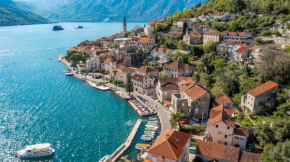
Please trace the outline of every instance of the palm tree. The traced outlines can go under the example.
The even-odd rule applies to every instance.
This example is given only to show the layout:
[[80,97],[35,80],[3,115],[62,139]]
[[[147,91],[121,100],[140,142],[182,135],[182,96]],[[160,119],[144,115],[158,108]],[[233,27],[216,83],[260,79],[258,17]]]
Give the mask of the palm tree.
[[171,118],[170,121],[172,130],[174,127],[175,129],[176,123],[178,123],[179,129],[180,130],[182,128],[180,122],[180,121],[185,115],[185,114],[178,112],[176,113],[174,113]]

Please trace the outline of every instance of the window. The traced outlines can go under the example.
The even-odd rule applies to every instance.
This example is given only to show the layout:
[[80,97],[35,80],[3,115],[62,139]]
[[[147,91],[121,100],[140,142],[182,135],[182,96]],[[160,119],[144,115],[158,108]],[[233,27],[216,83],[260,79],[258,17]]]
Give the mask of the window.
[[218,125],[216,125],[216,128],[218,128]]
[[225,135],[224,138],[227,138],[227,135]]
[[227,145],[227,142],[223,143],[226,145]]
[[227,129],[230,129],[229,125],[228,127],[227,125]]

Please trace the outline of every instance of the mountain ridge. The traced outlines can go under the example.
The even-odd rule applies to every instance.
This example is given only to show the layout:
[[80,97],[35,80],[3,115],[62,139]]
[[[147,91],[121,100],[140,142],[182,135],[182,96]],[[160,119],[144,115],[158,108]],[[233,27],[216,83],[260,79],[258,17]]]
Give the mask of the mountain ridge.
[[[50,0],[40,0],[42,1],[17,2],[19,6],[22,6],[31,11],[37,13],[46,18],[55,21],[60,21],[65,22],[72,21],[76,22],[87,21],[93,22],[112,21],[122,21],[124,16],[130,21],[149,21],[154,20],[161,19],[165,16],[172,14],[178,10],[182,10],[186,8],[191,8],[197,5],[197,4],[206,2],[208,0],[157,0],[159,1],[151,0],[122,0],[121,2],[118,0],[69,0],[58,2],[54,0],[52,4]],[[43,3],[43,5],[39,4]]]
[[50,23],[50,21],[32,12],[28,11],[26,11],[17,7],[16,3],[10,0],[1,0],[0,5],[0,26],[4,26],[21,25],[41,24],[46,23]]

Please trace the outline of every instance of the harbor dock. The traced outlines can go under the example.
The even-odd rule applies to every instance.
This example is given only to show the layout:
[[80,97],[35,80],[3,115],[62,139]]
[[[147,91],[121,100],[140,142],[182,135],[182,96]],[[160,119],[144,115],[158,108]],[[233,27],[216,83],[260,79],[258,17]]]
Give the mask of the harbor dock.
[[130,147],[133,140],[142,122],[142,119],[138,119],[131,132],[125,142],[110,156],[109,160],[110,162],[114,162],[119,159],[126,150]]

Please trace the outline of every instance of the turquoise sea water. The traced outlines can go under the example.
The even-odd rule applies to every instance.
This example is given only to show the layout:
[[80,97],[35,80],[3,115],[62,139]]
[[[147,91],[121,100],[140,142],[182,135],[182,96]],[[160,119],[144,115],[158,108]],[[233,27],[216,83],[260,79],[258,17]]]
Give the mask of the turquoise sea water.
[[[67,77],[63,75],[66,68],[63,64],[57,61],[59,54],[64,53],[68,47],[76,45],[84,40],[94,40],[101,37],[113,34],[122,30],[122,23],[61,23],[65,30],[54,32],[51,29],[53,24],[43,25],[0,27],[0,161],[18,161],[14,156],[16,151],[30,144],[50,142],[56,150],[56,154],[51,158],[42,160],[49,161],[96,161],[105,155],[110,154],[123,143],[139,116],[130,106],[126,101],[109,91],[105,92],[94,89],[85,83],[73,77]],[[128,23],[128,28],[131,29],[138,25],[143,26],[145,23]],[[73,29],[79,25],[90,28],[81,30]]]

